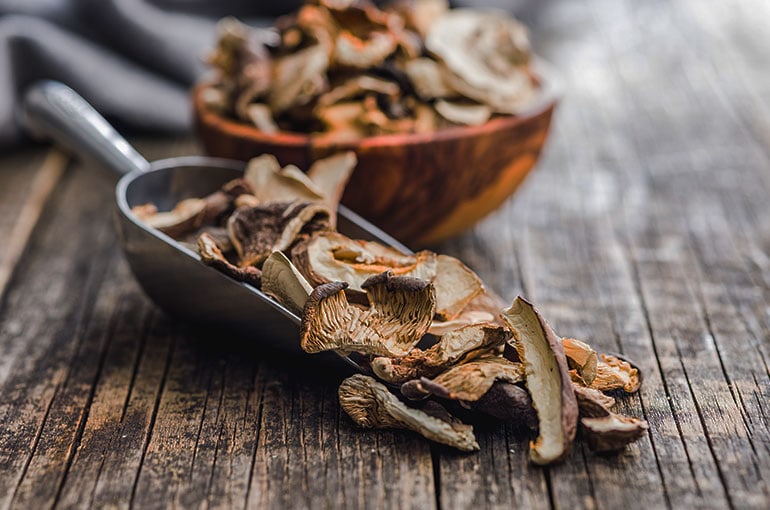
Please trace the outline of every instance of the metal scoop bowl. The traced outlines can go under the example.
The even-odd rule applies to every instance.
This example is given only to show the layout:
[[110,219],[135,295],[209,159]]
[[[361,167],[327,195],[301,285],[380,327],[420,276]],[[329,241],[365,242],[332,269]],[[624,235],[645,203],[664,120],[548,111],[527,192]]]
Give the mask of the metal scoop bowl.
[[[171,316],[187,322],[223,328],[247,336],[266,348],[300,353],[299,338],[300,317],[253,286],[238,282],[202,263],[197,253],[156,229],[147,227],[132,214],[131,207],[152,202],[161,210],[170,210],[178,201],[188,198],[205,196],[217,190],[226,182],[241,176],[245,168],[245,162],[197,156],[171,158],[148,162],[93,108],[73,90],[58,82],[46,81],[32,85],[25,97],[26,126],[34,135],[49,138],[79,154],[93,158],[103,166],[122,176],[116,187],[117,219],[118,234],[130,268],[148,296]],[[377,241],[408,253],[409,249],[345,207],[340,205],[338,216],[338,231],[352,238]],[[351,359],[343,357],[356,370],[368,371]]]

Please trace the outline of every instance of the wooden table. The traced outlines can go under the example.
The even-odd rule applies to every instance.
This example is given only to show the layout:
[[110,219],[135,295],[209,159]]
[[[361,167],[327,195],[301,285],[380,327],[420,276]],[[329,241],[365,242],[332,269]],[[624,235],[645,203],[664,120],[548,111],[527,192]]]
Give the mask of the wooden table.
[[[620,351],[638,362],[646,378],[639,394],[619,400],[620,411],[649,420],[649,435],[617,456],[597,456],[579,444],[567,462],[544,470],[528,463],[527,440],[509,426],[491,425],[477,430],[482,452],[469,456],[433,446],[411,433],[358,430],[338,408],[335,389],[341,375],[310,370],[314,365],[265,355],[218,334],[195,335],[159,312],[139,290],[121,255],[111,220],[113,178],[91,164],[75,163],[43,148],[22,149],[0,159],[0,507],[210,507],[569,508],[768,508],[770,504],[770,120],[770,4],[763,0],[733,2],[604,0],[585,2],[539,2],[525,19],[535,29],[535,47],[562,72],[567,93],[556,118],[551,141],[539,167],[512,201],[468,234],[438,248],[466,260],[495,290],[511,298],[520,292],[535,301],[559,333],[586,339],[602,350]],[[139,145],[150,158],[195,151],[192,141],[153,141]]]

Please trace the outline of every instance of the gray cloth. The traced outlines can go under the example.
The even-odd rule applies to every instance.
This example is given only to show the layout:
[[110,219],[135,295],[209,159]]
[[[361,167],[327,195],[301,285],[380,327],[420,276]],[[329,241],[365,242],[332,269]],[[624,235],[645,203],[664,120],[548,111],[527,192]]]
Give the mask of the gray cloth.
[[[27,86],[38,79],[53,79],[61,81],[74,88],[120,129],[130,131],[180,133],[189,131],[191,116],[188,94],[190,86],[206,72],[202,59],[213,46],[216,20],[227,15],[233,15],[253,25],[268,25],[274,17],[296,9],[303,0],[0,0],[0,150],[25,140],[21,126],[19,100]],[[474,3],[498,6],[511,0],[469,0],[460,4]]]

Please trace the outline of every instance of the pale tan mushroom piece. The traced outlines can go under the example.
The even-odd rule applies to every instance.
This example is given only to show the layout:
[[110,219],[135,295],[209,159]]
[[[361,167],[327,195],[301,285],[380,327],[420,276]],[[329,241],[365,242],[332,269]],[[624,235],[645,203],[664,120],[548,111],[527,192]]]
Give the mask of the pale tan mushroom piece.
[[367,69],[379,65],[396,50],[399,41],[394,34],[383,31],[371,31],[366,39],[359,38],[351,32],[346,30],[341,30],[336,39],[333,59],[337,65],[362,69]]
[[595,351],[586,343],[572,338],[562,338],[564,351],[570,368],[570,374],[573,380],[578,377],[578,382],[582,382],[585,385],[590,386],[595,377],[598,363],[598,357]]
[[449,97],[457,95],[457,93],[451,86],[446,78],[448,71],[441,63],[429,58],[418,58],[404,62],[404,71],[407,75],[418,97],[424,100],[430,100]]
[[357,97],[359,97],[367,93],[372,93],[390,96],[394,96],[402,93],[399,85],[391,81],[366,75],[360,75],[349,79],[318,98],[318,106],[328,106]]
[[273,251],[288,249],[305,230],[329,229],[329,211],[322,205],[296,201],[291,203],[276,202],[250,208],[238,209],[229,218],[227,224],[228,234],[239,257],[240,267],[261,265]]
[[441,418],[418,409],[408,407],[395,396],[382,384],[370,377],[358,374],[343,381],[338,390],[340,404],[344,411],[359,425],[366,428],[391,428],[411,430],[432,441],[451,446],[463,451],[475,451],[480,449],[474,435],[472,427],[452,418],[444,411]]
[[435,109],[444,119],[455,124],[474,126],[482,125],[490,119],[493,113],[490,107],[484,104],[478,104],[455,101],[439,100],[434,105]]
[[272,83],[267,99],[273,114],[278,114],[296,105],[306,103],[314,96],[324,91],[327,87],[326,73],[330,63],[330,59],[327,46],[320,44],[316,44],[297,52],[288,54],[274,60]]
[[578,385],[573,385],[573,390],[575,394],[579,410],[580,417],[599,417],[606,416],[610,413],[610,409],[617,403],[612,396],[606,395],[600,391]]
[[308,170],[307,176],[324,198],[323,202],[331,214],[332,228],[336,227],[337,210],[346,185],[357,163],[357,158],[354,152],[347,151],[315,161]]
[[262,291],[275,299],[297,315],[301,316],[308,297],[312,291],[312,287],[284,254],[280,251],[274,251],[265,261],[262,268]]
[[200,228],[211,223],[218,217],[226,212],[231,208],[232,198],[226,193],[222,191],[217,191],[204,198],[188,198],[177,203],[171,211],[163,212],[158,212],[156,206],[152,204],[145,204],[132,208],[132,212],[144,223],[149,227],[157,229],[173,238],[178,240]]
[[526,383],[539,419],[539,434],[536,440],[530,443],[530,459],[537,464],[544,465],[559,461],[565,458],[571,450],[577,428],[578,410],[576,399],[568,372],[567,363],[561,340],[533,306],[521,297],[517,297],[509,308],[502,312],[502,317],[512,330],[518,355],[526,369]]
[[432,24],[449,10],[449,4],[447,0],[406,0],[395,4],[396,11],[406,18],[408,27],[413,29],[424,38],[428,32]]
[[610,391],[620,389],[630,394],[638,391],[641,385],[641,378],[638,369],[634,367],[629,363],[614,356],[604,354],[600,354],[600,359],[597,365],[596,376],[589,387],[602,391]]
[[431,26],[425,40],[426,48],[441,59],[451,71],[446,78],[453,88],[465,96],[490,106],[498,113],[514,114],[519,113],[530,104],[537,92],[527,69],[530,53],[527,31],[522,24],[506,15],[490,11],[455,9],[438,18]]
[[[454,366],[428,382],[425,378],[417,381],[411,381],[402,386],[402,393],[414,395],[419,393],[421,389],[424,393],[423,397],[433,394],[442,398],[467,402],[474,402],[480,399],[492,386],[497,380],[512,383],[516,383],[524,380],[524,367],[519,363],[511,362],[501,357],[491,357]],[[405,392],[404,386],[414,382],[416,387]]]
[[434,287],[427,281],[406,277],[397,277],[388,272],[371,277],[361,285],[366,292],[370,307],[365,309],[349,304],[344,291],[348,284],[344,282],[327,283],[314,288],[304,307],[300,334],[301,346],[306,352],[313,353],[329,350],[354,351],[359,353],[393,357],[405,356],[419,342],[429,327],[435,303]]
[[370,277],[388,270],[399,276],[409,276],[426,280],[433,280],[436,270],[436,255],[426,251],[411,255],[404,254],[395,249],[376,242],[354,240],[335,232],[316,235],[292,253],[293,262],[312,285],[317,285],[334,281],[346,281],[352,290],[361,292],[363,282]]
[[459,329],[448,332],[440,338],[436,344],[426,350],[414,349],[402,358],[379,357],[372,360],[371,366],[374,373],[382,380],[392,383],[400,383],[421,377],[434,377],[452,365],[465,362],[486,354],[493,353],[501,348],[510,337],[510,333],[502,327],[493,323],[479,323],[465,326]]
[[447,255],[438,255],[436,259],[435,276],[432,280],[436,290],[437,301],[436,306],[436,317],[445,320],[449,320],[455,317],[477,296],[483,292],[483,283],[477,275],[458,259]]
[[295,200],[300,200],[308,202],[324,202],[323,193],[308,176],[296,167],[291,165],[282,168],[274,155],[265,154],[250,160],[245,171],[244,178],[253,189],[253,195],[263,204],[268,204],[274,202],[291,202]]
[[215,239],[207,233],[203,233],[199,237],[197,242],[199,254],[203,263],[212,267],[232,278],[240,282],[244,282],[259,288],[261,284],[261,274],[260,270],[254,267],[246,267],[242,268],[235,265],[228,261],[222,252]]
[[266,104],[260,103],[251,103],[244,107],[244,111],[245,117],[261,131],[267,134],[277,134],[280,130],[273,117],[271,110]]
[[431,325],[428,333],[438,336],[444,335],[449,332],[459,329],[463,327],[482,323],[493,322],[496,316],[491,313],[483,310],[464,310],[461,314],[450,320],[446,321],[434,320]]

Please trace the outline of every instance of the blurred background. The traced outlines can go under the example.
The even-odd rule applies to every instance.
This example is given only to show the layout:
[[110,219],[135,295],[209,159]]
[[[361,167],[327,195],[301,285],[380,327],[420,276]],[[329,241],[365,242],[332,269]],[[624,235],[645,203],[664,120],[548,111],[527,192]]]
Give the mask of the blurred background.
[[[38,79],[56,79],[73,87],[123,131],[185,133],[192,128],[188,89],[206,70],[203,59],[215,43],[215,22],[222,17],[232,15],[254,26],[269,26],[276,16],[290,12],[302,4],[301,0],[32,0],[0,0],[0,150],[26,141],[19,124],[18,97],[28,84]],[[522,15],[527,3],[517,0],[459,0],[451,3],[455,6],[475,5],[499,8]]]

